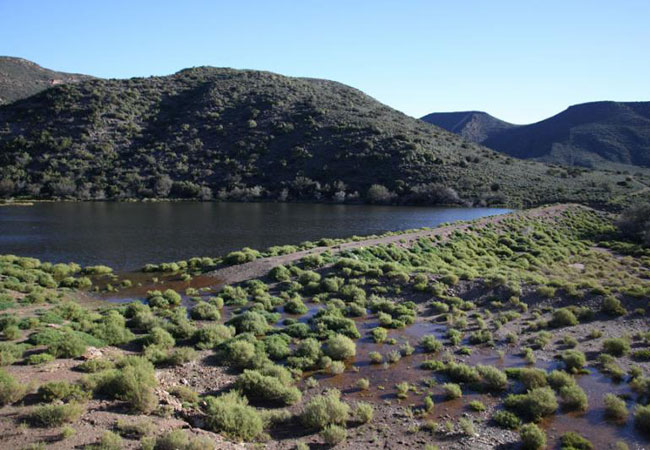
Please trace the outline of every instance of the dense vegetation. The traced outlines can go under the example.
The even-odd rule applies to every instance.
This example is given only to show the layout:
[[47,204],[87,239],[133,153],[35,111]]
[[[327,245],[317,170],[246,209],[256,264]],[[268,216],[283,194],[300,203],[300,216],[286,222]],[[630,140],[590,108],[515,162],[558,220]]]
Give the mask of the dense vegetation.
[[[541,448],[553,439],[570,448],[589,448],[589,421],[560,436],[535,424],[542,420],[575,411],[572,421],[588,410],[607,421],[597,427],[616,430],[629,421],[638,440],[650,429],[650,339],[648,323],[650,252],[637,243],[623,239],[608,216],[577,207],[550,208],[475,222],[446,236],[421,237],[408,243],[381,244],[306,256],[289,265],[274,267],[267,276],[220,289],[192,287],[192,277],[214,269],[215,260],[202,258],[146,268],[151,288],[146,295],[103,266],[82,268],[73,264],[47,264],[31,258],[0,257],[1,332],[5,342],[0,343],[0,404],[12,411],[6,420],[41,429],[62,427],[61,438],[80,445],[72,434],[80,416],[91,417],[100,401],[120,417],[99,440],[140,439],[142,448],[209,448],[209,442],[179,431],[158,436],[139,419],[155,421],[170,415],[232,440],[259,441],[273,448],[276,432],[304,449],[304,439],[339,446],[373,428],[377,415],[390,425],[388,440],[396,435],[428,441],[471,438],[492,428],[508,430],[500,439],[520,440],[525,448]],[[143,301],[89,308],[78,303],[80,291],[92,286],[104,290],[123,285],[128,299],[137,292]],[[581,379],[599,372],[618,383],[620,395],[608,394],[601,398],[605,408],[593,410],[594,393],[583,390]],[[72,379],[25,383],[30,366],[34,381],[50,371],[37,368],[66,362],[56,375]],[[278,248],[262,253],[247,249],[239,253],[253,257],[280,253]],[[406,331],[415,324],[429,331],[414,339]],[[463,405],[438,415],[438,402]],[[399,382],[387,386],[381,379],[395,373]],[[181,280],[187,282],[184,292],[167,287]],[[243,264],[248,258],[231,258],[229,264]],[[100,350],[100,356],[87,356],[91,346]],[[558,361],[548,370],[545,365],[552,356]],[[408,417],[409,429],[395,417]],[[364,391],[364,402],[352,396]]]
[[249,200],[256,199],[425,204],[504,204],[518,206],[567,201],[601,204],[620,201],[639,187],[627,182],[624,174],[557,169],[541,164],[517,160],[466,141],[453,134],[412,119],[345,85],[325,80],[290,78],[270,73],[204,67],[184,70],[171,76],[120,80],[94,80],[54,87],[30,98],[0,107],[0,197],[102,199],[147,198],[175,198]]
[[539,160],[571,166],[598,167],[616,167],[610,163],[650,167],[650,102],[595,102],[575,105],[554,116],[539,122],[527,125],[515,125],[504,122],[481,112],[445,113],[435,113],[424,116],[422,120],[442,127],[495,150],[520,158],[534,158]]
[[10,103],[14,101],[28,97],[44,90],[54,85],[64,83],[72,83],[91,78],[91,77],[84,75],[65,73],[46,69],[30,61],[21,58],[0,56],[0,105]]

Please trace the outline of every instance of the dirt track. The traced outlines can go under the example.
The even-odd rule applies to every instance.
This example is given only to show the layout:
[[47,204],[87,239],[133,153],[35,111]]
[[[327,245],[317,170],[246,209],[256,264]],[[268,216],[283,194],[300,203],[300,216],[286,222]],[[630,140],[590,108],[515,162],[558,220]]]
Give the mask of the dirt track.
[[221,268],[205,275],[216,278],[223,284],[233,284],[264,276],[273,268],[279,265],[286,265],[299,260],[308,255],[320,254],[328,250],[334,254],[351,249],[372,246],[380,244],[400,243],[405,246],[410,246],[412,242],[424,237],[440,236],[444,238],[454,231],[464,230],[470,226],[482,226],[490,223],[494,224],[513,217],[550,217],[561,213],[569,209],[582,208],[586,207],[574,204],[560,204],[483,218],[472,221],[461,222],[428,230],[424,230],[394,235],[384,236],[358,241],[348,242],[330,247],[322,246],[285,255],[263,258],[247,263]]

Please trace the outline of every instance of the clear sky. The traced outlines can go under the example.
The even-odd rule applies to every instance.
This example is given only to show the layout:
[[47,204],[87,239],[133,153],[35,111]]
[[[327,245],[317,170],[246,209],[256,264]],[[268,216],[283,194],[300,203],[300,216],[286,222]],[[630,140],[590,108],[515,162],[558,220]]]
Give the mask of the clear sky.
[[206,65],[267,70],[287,75],[333,79],[360,89],[379,100],[416,118],[432,111],[484,110],[511,123],[528,123],[555,114],[572,104],[598,100],[650,100],[650,0],[568,0],[464,1],[442,0],[415,1],[351,0],[250,1],[148,0],[0,0],[0,55],[20,56],[55,70],[84,73],[102,77],[126,77],[170,74],[186,67]]

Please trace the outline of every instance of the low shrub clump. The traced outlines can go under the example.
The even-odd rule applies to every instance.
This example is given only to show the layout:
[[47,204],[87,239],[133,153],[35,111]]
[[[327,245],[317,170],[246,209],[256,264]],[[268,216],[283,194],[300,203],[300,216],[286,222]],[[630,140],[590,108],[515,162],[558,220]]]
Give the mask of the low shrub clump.
[[127,402],[132,410],[147,414],[154,410],[158,406],[158,401],[153,389],[157,384],[154,368],[151,362],[144,358],[135,356],[130,356],[125,358],[118,364],[117,369],[111,370],[98,374],[96,381],[95,389],[98,393]]
[[340,391],[333,389],[324,394],[313,397],[305,406],[300,416],[301,422],[307,427],[321,430],[330,425],[338,425],[345,424],[349,417],[350,407],[340,399]]
[[344,441],[347,437],[347,430],[341,426],[335,425],[329,425],[323,429],[320,433],[320,435],[323,439],[325,443],[333,446],[338,444]]
[[8,404],[14,403],[22,399],[25,394],[26,389],[24,385],[20,383],[11,375],[4,370],[0,369],[0,406],[4,406]]
[[603,341],[603,346],[602,348],[603,352],[609,354],[613,356],[620,357],[625,355],[630,352],[630,345],[629,341],[623,338],[611,338]]
[[494,414],[492,418],[498,426],[507,429],[517,429],[521,426],[522,422],[516,415],[509,411],[499,411]]
[[338,334],[331,337],[326,341],[324,350],[326,355],[335,360],[343,360],[356,356],[356,345],[349,337]]
[[579,434],[574,432],[567,432],[562,435],[560,441],[562,450],[593,450],[594,448],[593,444],[589,441]]
[[546,447],[546,436],[543,430],[533,423],[529,423],[522,426],[520,432],[520,436],[523,450],[540,450]]
[[248,397],[252,399],[256,399],[284,405],[291,405],[296,403],[300,400],[302,396],[299,390],[295,387],[291,386],[292,380],[290,373],[282,367],[278,366],[270,366],[257,370],[245,370],[237,379],[235,385],[239,389]]
[[457,384],[451,383],[447,383],[441,386],[444,392],[446,398],[450,399],[454,399],[462,397],[462,391],[461,387]]
[[220,320],[221,316],[219,309],[213,304],[204,301],[198,303],[195,307],[191,309],[190,314],[191,317],[196,320],[211,320],[213,321]]
[[41,397],[42,401],[49,403],[58,400],[65,402],[70,402],[74,401],[78,402],[82,402],[90,397],[90,392],[86,391],[83,387],[77,384],[74,384],[63,381],[58,382],[50,382],[40,386],[37,392],[37,394]]
[[206,400],[205,413],[206,411],[206,425],[211,431],[221,432],[234,439],[238,439],[249,441],[261,434],[263,430],[263,421],[256,409],[248,405],[248,401],[237,392],[233,391],[218,397],[208,397]]
[[608,393],[603,397],[603,401],[605,405],[605,416],[610,419],[617,421],[623,421],[627,419],[628,415],[628,411],[625,400],[620,398],[614,394]]
[[538,421],[542,418],[554,414],[558,407],[558,402],[552,389],[547,387],[540,387],[532,390],[525,394],[511,394],[506,397],[505,402],[506,407],[515,411],[526,418],[534,421]]
[[84,408],[81,404],[75,403],[67,403],[69,404],[49,405],[37,406],[28,413],[26,418],[28,422],[35,426],[44,427],[58,427],[68,423],[76,422],[84,412]]

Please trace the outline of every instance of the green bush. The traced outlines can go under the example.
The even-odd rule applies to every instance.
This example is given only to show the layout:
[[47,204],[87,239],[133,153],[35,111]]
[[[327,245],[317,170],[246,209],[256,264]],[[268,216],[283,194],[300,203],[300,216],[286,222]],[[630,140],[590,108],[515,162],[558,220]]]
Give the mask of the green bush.
[[571,386],[575,384],[574,378],[569,374],[563,371],[558,370],[554,370],[546,376],[548,383],[553,389],[558,390],[565,386]]
[[335,360],[343,360],[354,357],[356,354],[356,345],[351,339],[344,335],[336,334],[327,339],[324,349],[326,355]]
[[122,450],[123,446],[123,442],[121,437],[117,434],[110,431],[105,431],[99,441],[99,442],[89,447],[90,448],[98,450]]
[[385,328],[381,327],[376,327],[371,330],[371,335],[375,343],[382,343],[386,340],[388,336],[388,332]]
[[249,406],[247,400],[238,393],[234,391],[217,397],[207,397],[205,409],[206,415],[206,427],[212,431],[224,433],[231,438],[249,441],[254,439],[263,432],[263,422],[261,417],[255,408]]
[[106,359],[92,359],[83,362],[76,367],[80,371],[88,373],[95,373],[114,368],[115,364],[111,361]]
[[509,411],[498,411],[492,417],[496,424],[502,428],[509,429],[517,429],[521,426],[522,422],[516,415]]
[[623,421],[627,419],[628,415],[628,411],[625,400],[620,398],[614,394],[609,393],[604,395],[603,400],[605,407],[605,416],[610,419],[617,421]]
[[151,345],[166,349],[172,348],[176,343],[175,339],[169,332],[162,328],[158,327],[154,327],[148,334],[144,339],[145,345]]
[[576,384],[573,385],[560,387],[559,394],[562,399],[563,403],[567,409],[577,410],[581,411],[585,411],[588,406],[588,399],[586,394],[582,388]]
[[354,412],[354,416],[357,421],[361,423],[368,423],[372,420],[374,413],[374,409],[372,405],[368,403],[361,402],[356,405]]
[[279,366],[271,366],[256,370],[246,370],[236,379],[235,386],[250,399],[255,399],[277,404],[286,405],[291,405],[300,401],[302,396],[299,390],[295,387],[291,386],[292,382],[291,376],[287,370]]
[[284,311],[289,314],[301,315],[307,313],[307,308],[302,300],[299,296],[288,299],[284,306]]
[[492,366],[478,365],[476,369],[480,375],[483,383],[488,390],[496,391],[505,390],[508,385],[508,380],[506,374],[497,368]]
[[566,308],[561,308],[554,311],[552,316],[551,323],[552,326],[557,328],[562,327],[572,326],[578,324],[578,320],[574,314],[570,309]]
[[547,378],[546,373],[544,370],[533,368],[523,368],[520,369],[518,378],[522,383],[527,390],[533,389],[541,387],[547,386]]
[[340,391],[333,389],[324,394],[316,396],[309,400],[305,406],[300,416],[302,423],[309,428],[315,428],[321,430],[330,425],[336,425],[345,424],[348,419],[350,411],[350,407],[340,399]]
[[154,368],[150,361],[138,356],[127,356],[118,365],[118,369],[109,371],[103,374],[98,380],[96,390],[100,393],[127,402],[132,410],[146,414],[151,412],[157,407],[158,401],[153,389],[157,384]]
[[22,336],[22,332],[21,331],[17,325],[9,325],[3,329],[3,335],[6,340],[14,340],[18,339]]
[[636,427],[644,433],[646,434],[650,434],[650,405],[642,406],[644,405],[637,405],[635,411],[634,418]]
[[38,365],[45,364],[54,360],[55,356],[48,353],[38,353],[36,354],[32,354],[28,356],[25,360],[26,364],[31,365]]
[[287,335],[283,333],[279,334],[274,334],[267,337],[264,341],[264,347],[269,358],[276,360],[280,360],[285,358],[290,355],[291,351],[290,346],[291,338]]
[[46,427],[58,427],[63,425],[66,423],[71,423],[77,421],[84,412],[84,408],[82,405],[75,403],[71,403],[67,404],[51,405],[38,406],[34,408],[27,414],[26,418],[28,422],[35,426]]
[[263,335],[270,329],[270,327],[264,315],[254,311],[247,311],[242,314],[235,316],[225,324],[233,326],[238,334],[243,333],[251,333],[258,336]]
[[602,351],[608,354],[619,357],[628,354],[630,351],[630,345],[629,341],[623,338],[610,338],[603,341]]
[[0,369],[0,406],[4,406],[19,401],[25,395],[26,389],[25,384],[20,383],[11,375],[4,370]]
[[603,300],[601,308],[604,313],[611,316],[615,317],[625,315],[627,312],[621,303],[620,300],[615,297],[607,295]]
[[506,407],[515,411],[526,418],[534,421],[538,421],[542,418],[554,414],[558,407],[557,399],[553,390],[547,387],[540,387],[532,390],[525,394],[511,394],[506,397],[505,402]]
[[565,365],[567,371],[575,373],[581,370],[585,366],[586,362],[586,358],[584,353],[578,350],[568,350],[562,353],[562,359]]
[[126,328],[126,320],[118,311],[112,310],[106,313],[92,331],[92,335],[100,339],[110,345],[122,345],[128,343],[135,337],[131,331]]
[[522,426],[520,432],[520,437],[522,445],[522,450],[540,450],[546,447],[546,436],[543,430],[539,428],[536,424],[530,423]]
[[592,443],[579,434],[574,432],[565,432],[561,437],[560,441],[562,450],[593,450],[594,447]]
[[190,438],[184,430],[176,429],[165,433],[157,437],[152,450],[215,450],[215,444],[212,440],[205,436]]
[[58,358],[76,358],[82,356],[86,350],[86,345],[79,335],[70,331],[63,331],[57,340],[48,345],[47,352]]
[[420,340],[420,344],[423,348],[425,352],[431,353],[440,351],[444,345],[433,335],[426,335]]
[[461,387],[457,384],[451,383],[447,383],[441,386],[444,392],[446,398],[450,399],[454,399],[462,397],[462,391]]
[[335,425],[330,425],[326,427],[319,433],[325,443],[329,445],[334,446],[344,441],[347,437],[347,430],[341,426]]
[[191,317],[196,320],[211,320],[215,321],[221,319],[221,315],[219,309],[213,304],[201,301],[195,307],[191,309],[190,314]]
[[234,333],[234,328],[219,324],[214,325],[209,325],[196,330],[193,336],[193,341],[198,349],[214,349],[216,346],[233,337]]
[[44,384],[39,387],[37,393],[44,402],[50,403],[56,400],[59,400],[65,402],[82,402],[86,400],[90,397],[90,393],[77,384],[73,384],[63,381],[56,381]]

